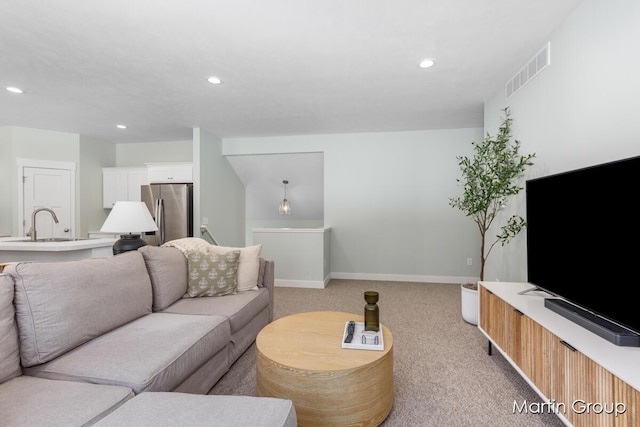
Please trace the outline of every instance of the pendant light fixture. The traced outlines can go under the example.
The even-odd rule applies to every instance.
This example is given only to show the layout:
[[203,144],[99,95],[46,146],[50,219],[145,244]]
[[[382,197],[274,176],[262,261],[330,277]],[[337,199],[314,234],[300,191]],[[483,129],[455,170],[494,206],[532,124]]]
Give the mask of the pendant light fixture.
[[284,197],[282,201],[280,202],[279,207],[279,214],[282,215],[291,215],[292,213],[290,202],[287,200],[286,191],[286,187],[289,182],[288,180],[283,180],[284,188]]

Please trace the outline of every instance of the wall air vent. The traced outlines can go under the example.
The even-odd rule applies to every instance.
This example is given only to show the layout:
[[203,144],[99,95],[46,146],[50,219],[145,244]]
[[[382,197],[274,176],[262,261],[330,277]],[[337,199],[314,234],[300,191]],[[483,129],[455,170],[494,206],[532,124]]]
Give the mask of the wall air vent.
[[508,99],[518,90],[550,64],[550,42],[548,42],[526,65],[522,67],[516,75],[505,84],[505,98]]

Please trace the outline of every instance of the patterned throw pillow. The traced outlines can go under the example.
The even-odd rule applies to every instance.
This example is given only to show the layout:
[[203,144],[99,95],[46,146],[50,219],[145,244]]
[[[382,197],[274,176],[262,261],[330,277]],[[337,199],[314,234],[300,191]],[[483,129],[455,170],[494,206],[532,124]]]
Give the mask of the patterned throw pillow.
[[210,250],[217,253],[224,253],[230,250],[240,250],[240,254],[237,277],[237,291],[240,292],[250,290],[258,290],[257,282],[258,281],[262,244],[246,247],[228,247],[212,245],[209,249]]
[[207,296],[219,296],[235,294],[237,289],[237,274],[240,252],[239,250],[230,251],[223,253],[217,253],[207,250],[195,250],[187,252],[188,276],[188,283],[187,292],[183,298]]

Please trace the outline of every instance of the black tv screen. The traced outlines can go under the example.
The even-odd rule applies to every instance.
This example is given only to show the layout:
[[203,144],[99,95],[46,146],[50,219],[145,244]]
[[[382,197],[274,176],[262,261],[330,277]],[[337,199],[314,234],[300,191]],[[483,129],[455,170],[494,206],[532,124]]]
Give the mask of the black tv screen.
[[527,278],[528,282],[589,311],[635,332],[640,333],[640,304],[635,296],[640,286],[639,269],[640,215],[636,209],[637,194],[640,190],[640,156],[590,167],[528,180],[526,184],[527,258]]

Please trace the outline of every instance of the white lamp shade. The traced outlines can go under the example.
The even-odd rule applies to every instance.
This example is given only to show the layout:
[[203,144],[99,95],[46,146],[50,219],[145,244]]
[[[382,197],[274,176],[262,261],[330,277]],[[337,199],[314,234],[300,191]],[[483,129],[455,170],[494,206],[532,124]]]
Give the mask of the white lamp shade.
[[117,201],[111,211],[100,230],[102,232],[116,233],[120,234],[133,233],[139,233],[153,231],[157,231],[158,229],[145,203],[141,202]]

